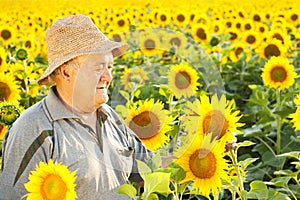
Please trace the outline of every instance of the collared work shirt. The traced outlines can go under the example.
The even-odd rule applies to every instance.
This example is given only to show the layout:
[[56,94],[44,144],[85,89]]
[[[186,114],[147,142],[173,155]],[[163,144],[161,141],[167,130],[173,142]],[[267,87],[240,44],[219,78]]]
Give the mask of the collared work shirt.
[[51,88],[46,98],[26,110],[14,123],[7,134],[3,143],[3,158],[4,166],[2,174],[0,178],[0,199],[18,199],[27,193],[24,184],[28,182],[28,176],[35,168],[40,161],[46,162],[51,158],[56,162],[66,165],[70,171],[75,171],[77,178],[75,182],[78,199],[96,200],[103,199],[127,199],[124,195],[117,194],[118,187],[122,184],[128,182],[128,179],[139,181],[140,177],[137,172],[135,159],[144,161],[149,157],[149,152],[140,141],[137,137],[123,122],[110,106],[104,104],[98,111],[97,131],[95,133],[92,128],[84,123],[68,109],[65,106],[55,94],[55,88]]

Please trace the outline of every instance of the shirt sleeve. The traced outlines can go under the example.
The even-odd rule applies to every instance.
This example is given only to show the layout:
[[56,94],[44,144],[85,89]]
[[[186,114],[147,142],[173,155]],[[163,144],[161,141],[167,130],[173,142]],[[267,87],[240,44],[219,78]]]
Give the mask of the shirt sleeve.
[[6,136],[3,147],[3,166],[2,173],[0,179],[0,190],[1,198],[8,199],[19,199],[28,192],[23,185],[29,181],[28,177],[32,171],[36,170],[36,166],[40,161],[47,162],[50,158],[52,154],[53,144],[51,133],[52,130],[41,130],[31,118],[22,117],[22,118],[16,121],[7,133]]

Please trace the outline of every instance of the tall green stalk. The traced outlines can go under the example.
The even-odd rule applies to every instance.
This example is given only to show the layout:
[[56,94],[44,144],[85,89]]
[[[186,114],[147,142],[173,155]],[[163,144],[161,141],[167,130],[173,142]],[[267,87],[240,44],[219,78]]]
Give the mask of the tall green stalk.
[[[281,128],[282,124],[280,115],[277,115],[276,117],[277,133],[276,150],[277,155],[279,155],[281,150]],[[277,107],[279,112],[281,110],[281,106],[280,91],[278,88],[276,91]]]

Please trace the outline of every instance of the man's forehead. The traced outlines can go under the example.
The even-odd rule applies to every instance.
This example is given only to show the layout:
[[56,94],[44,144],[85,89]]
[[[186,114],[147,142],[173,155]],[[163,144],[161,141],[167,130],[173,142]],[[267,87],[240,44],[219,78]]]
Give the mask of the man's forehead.
[[109,53],[97,54],[92,54],[79,56],[77,59],[82,63],[90,62],[94,62],[95,64],[108,63],[113,63],[113,57],[112,52],[107,52]]

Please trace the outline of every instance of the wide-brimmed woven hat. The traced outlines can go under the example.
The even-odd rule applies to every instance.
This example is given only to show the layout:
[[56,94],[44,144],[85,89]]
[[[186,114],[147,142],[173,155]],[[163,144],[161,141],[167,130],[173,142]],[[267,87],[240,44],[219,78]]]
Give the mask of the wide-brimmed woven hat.
[[109,40],[98,28],[93,22],[90,17],[80,14],[76,14],[59,19],[46,31],[45,40],[46,40],[48,55],[48,67],[42,75],[37,81],[39,84],[46,85],[53,84],[53,82],[48,76],[57,68],[64,63],[78,56],[83,55],[112,52],[112,54],[114,57],[122,55],[127,50],[128,46],[126,43],[116,42]]

